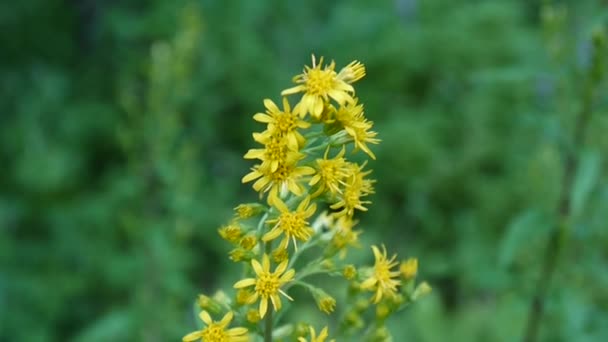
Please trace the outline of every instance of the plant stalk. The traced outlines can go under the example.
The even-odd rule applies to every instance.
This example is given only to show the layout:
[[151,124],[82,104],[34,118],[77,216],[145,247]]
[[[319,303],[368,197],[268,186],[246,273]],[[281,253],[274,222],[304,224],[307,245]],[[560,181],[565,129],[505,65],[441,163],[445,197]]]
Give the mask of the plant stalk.
[[564,171],[557,211],[558,220],[557,224],[551,231],[549,239],[545,251],[540,277],[530,305],[523,341],[526,342],[533,342],[537,340],[546,301],[547,293],[549,292],[552,279],[562,251],[565,243],[565,237],[569,229],[571,213],[571,196],[578,163],[577,153],[584,141],[586,128],[591,116],[592,109],[593,87],[589,87],[585,93],[585,97],[583,101],[583,106],[576,119],[573,143],[571,147],[565,152]]

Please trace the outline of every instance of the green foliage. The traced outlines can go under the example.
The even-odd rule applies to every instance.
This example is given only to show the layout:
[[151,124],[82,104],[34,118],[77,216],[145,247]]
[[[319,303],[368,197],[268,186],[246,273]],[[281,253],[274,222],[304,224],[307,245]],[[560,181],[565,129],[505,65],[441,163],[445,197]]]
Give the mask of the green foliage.
[[601,1],[560,2],[553,6],[532,1],[410,0],[384,1],[138,1],[116,2],[29,0],[0,5],[0,166],[0,340],[47,341],[176,340],[196,325],[191,302],[199,291],[225,286],[231,278],[223,256],[229,247],[221,242],[215,230],[230,217],[231,205],[255,198],[248,185],[237,185],[249,164],[241,158],[251,144],[252,114],[263,110],[262,97],[278,93],[312,53],[336,58],[339,65],[356,58],[366,64],[367,75],[357,88],[382,142],[377,149],[377,161],[370,164],[378,181],[370,214],[360,216],[369,241],[390,241],[388,248],[420,259],[422,276],[434,287],[434,294],[393,321],[395,341],[512,341],[521,338],[531,295],[539,274],[548,231],[556,221],[555,212],[562,185],[564,152],[572,148],[576,117],[592,87],[594,102],[571,198],[574,208],[564,250],[550,290],[541,333],[544,340],[594,341],[608,339],[608,276],[604,270],[608,260],[608,186],[606,169],[608,92],[605,74],[608,66],[589,72],[594,57],[593,32],[598,29],[607,34],[607,8]]

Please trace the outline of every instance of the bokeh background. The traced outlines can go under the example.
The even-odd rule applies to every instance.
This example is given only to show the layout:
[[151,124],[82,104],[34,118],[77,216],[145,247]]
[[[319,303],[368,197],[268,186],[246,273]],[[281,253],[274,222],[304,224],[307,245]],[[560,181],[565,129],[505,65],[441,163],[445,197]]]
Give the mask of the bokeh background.
[[[358,94],[383,143],[375,148],[378,159],[370,164],[378,183],[370,211],[359,217],[366,241],[385,244],[403,257],[418,256],[421,276],[435,288],[433,294],[397,316],[390,324],[396,341],[515,341],[521,338],[547,239],[553,227],[563,168],[563,149],[569,142],[591,58],[591,30],[607,23],[606,1],[559,1],[554,5],[528,0],[235,1],[169,1],[21,0],[0,3],[0,341],[176,341],[195,326],[191,306],[197,294],[232,285],[237,267],[225,257],[229,247],[219,239],[216,229],[230,218],[233,205],[257,199],[253,190],[239,181],[252,164],[241,157],[254,144],[250,132],[261,129],[251,120],[267,97],[276,100],[314,53],[336,61],[339,67],[356,58],[366,64],[368,76],[357,84]],[[582,147],[573,193],[572,226],[550,291],[540,336],[545,341],[608,341],[608,184],[606,177],[608,109],[605,82]],[[368,250],[360,250],[361,258],[372,260]]]

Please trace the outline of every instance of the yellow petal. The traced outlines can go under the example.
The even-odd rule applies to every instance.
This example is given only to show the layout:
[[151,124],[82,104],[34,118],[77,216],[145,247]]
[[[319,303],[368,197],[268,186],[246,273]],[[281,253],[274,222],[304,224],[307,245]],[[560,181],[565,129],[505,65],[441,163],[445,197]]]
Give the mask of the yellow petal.
[[272,100],[268,99],[264,99],[264,105],[271,113],[274,112],[281,112],[274,102]]
[[260,276],[259,275],[264,273],[264,270],[262,266],[257,260],[253,259],[252,258],[251,263],[253,268],[256,274],[256,275]]
[[225,327],[232,321],[234,315],[232,311],[230,311],[226,313],[219,323],[220,326]]
[[303,85],[297,85],[299,86],[294,86],[294,87],[283,90],[281,93],[282,96],[294,94],[306,90],[306,87]]
[[273,121],[273,118],[267,114],[261,113],[255,113],[253,117],[254,120],[263,123],[269,123]]
[[262,267],[265,272],[270,272],[270,262],[269,258],[267,254],[264,254],[262,258]]
[[207,325],[209,325],[213,323],[213,321],[208,312],[203,310],[199,314],[199,318]]
[[242,288],[250,286],[255,285],[256,281],[256,279],[252,278],[248,278],[239,281],[232,286],[235,288]]
[[194,341],[202,337],[202,331],[196,331],[191,333],[190,333],[183,337],[182,340],[182,341],[187,342]]
[[242,178],[242,183],[246,183],[258,178],[262,176],[262,174],[256,170],[253,171],[246,175]]
[[265,242],[273,240],[280,236],[282,232],[282,230],[275,226],[275,228],[274,228],[263,236],[262,239]]
[[279,275],[284,273],[287,268],[288,262],[288,260],[284,260],[279,264],[275,270],[275,274],[279,274]]
[[267,311],[268,305],[268,298],[262,298],[260,302],[259,309],[260,317],[263,319]]

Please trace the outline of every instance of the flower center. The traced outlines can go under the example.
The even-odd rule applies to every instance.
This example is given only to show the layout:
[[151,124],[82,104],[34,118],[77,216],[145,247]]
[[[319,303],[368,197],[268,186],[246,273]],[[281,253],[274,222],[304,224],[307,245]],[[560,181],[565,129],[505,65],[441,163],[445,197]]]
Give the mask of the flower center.
[[279,114],[276,118],[276,123],[278,130],[282,133],[286,133],[292,131],[296,128],[296,122],[294,116],[288,113],[281,113],[283,114]]
[[268,272],[264,272],[263,274],[258,275],[258,280],[257,278],[256,284],[255,291],[263,297],[267,297],[277,293],[279,286],[279,278]]
[[295,235],[297,236],[302,233],[302,231],[306,224],[306,221],[296,213],[283,213],[280,217],[281,228],[286,234],[291,235]]
[[265,145],[265,153],[269,161],[275,160],[280,161],[285,160],[286,156],[286,150],[284,144],[277,140],[273,139]]
[[379,261],[375,267],[375,271],[376,277],[380,282],[384,282],[390,280],[390,273],[389,264],[384,260],[380,261]]
[[313,69],[308,72],[307,75],[308,78],[306,84],[307,90],[310,94],[315,95],[325,95],[332,87],[334,80],[335,76],[335,72],[328,70]]
[[207,342],[229,342],[228,337],[226,333],[222,327],[215,323],[213,323],[203,330],[202,335],[202,340]]

